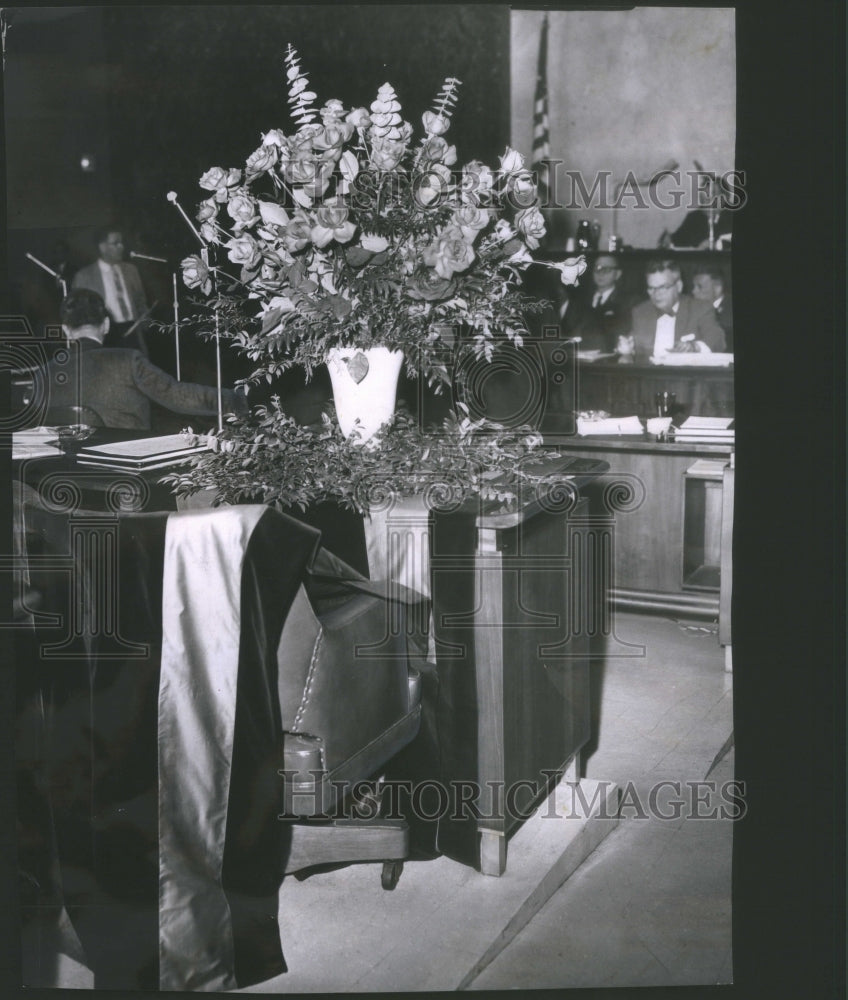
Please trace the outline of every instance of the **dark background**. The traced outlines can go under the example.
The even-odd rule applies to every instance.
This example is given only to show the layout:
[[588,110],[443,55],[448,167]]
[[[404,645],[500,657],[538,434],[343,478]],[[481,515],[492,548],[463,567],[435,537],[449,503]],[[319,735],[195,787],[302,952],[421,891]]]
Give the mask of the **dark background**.
[[[739,5],[737,18],[739,127],[736,165],[747,172],[748,205],[735,222],[733,263],[736,322],[751,332],[737,354],[737,482],[734,593],[734,691],[737,777],[746,782],[748,814],[734,832],[734,988],[684,992],[683,996],[828,997],[844,996],[845,442],[845,5],[819,0],[801,4],[778,0],[767,7]],[[462,127],[489,131],[479,150],[457,127],[462,159],[496,153],[507,138],[506,8],[487,5],[443,15],[469,18],[445,35],[444,50],[419,32],[442,33],[443,14],[386,11],[395,33],[377,37],[350,29],[352,12],[339,7],[296,14],[307,37],[287,30],[291,10],[262,13],[264,25],[279,17],[282,30],[255,31],[235,8],[223,8],[230,30],[211,28],[213,8],[184,10],[204,34],[166,32],[155,59],[138,37],[102,23],[95,34],[71,31],[72,18],[38,32],[43,47],[52,31],[53,52],[41,47],[35,71],[45,87],[69,88],[65,123],[35,106],[29,127],[13,120],[22,107],[14,92],[14,35],[26,40],[26,25],[11,18],[7,39],[8,218],[12,243],[23,229],[50,248],[51,225],[72,229],[96,222],[88,177],[70,180],[80,150],[67,151],[84,131],[84,100],[68,81],[76,75],[59,53],[100,45],[101,75],[76,64],[90,84],[92,122],[89,141],[115,147],[117,134],[130,135],[131,145],[97,181],[106,203],[129,210],[140,236],[156,241],[135,248],[181,254],[193,248],[163,197],[172,188],[191,206],[200,169],[222,161],[224,143],[232,141],[240,164],[260,132],[287,120],[281,54],[287,37],[298,47],[320,95],[369,103],[377,83],[393,81],[408,111],[424,109],[447,71],[465,78],[464,101],[485,100],[490,111]],[[15,907],[4,909],[0,971],[15,983]],[[349,76],[339,73],[339,89],[324,89],[324,44],[342,50]],[[114,123],[113,99],[135,107],[153,133]],[[6,669],[2,689],[4,758],[11,759],[10,672]],[[171,100],[189,112],[176,138],[160,139]],[[4,866],[3,898],[16,900],[15,869]],[[143,184],[163,178],[152,199],[132,192],[133,177]],[[3,779],[3,815],[14,815],[10,781]],[[113,72],[123,81],[123,95],[101,81]],[[27,162],[17,164],[12,151],[30,143]],[[421,105],[406,94],[423,76]],[[370,57],[375,67],[371,89],[361,68]],[[178,70],[177,83],[162,80],[162,65]],[[6,836],[2,857],[14,861],[14,840]],[[9,276],[20,275],[20,261],[10,254]],[[277,58],[255,56],[267,44]],[[231,64],[240,54],[243,76]],[[473,62],[484,76],[468,75]]]
[[[476,158],[495,165],[509,140],[509,10],[503,6],[204,6],[189,7],[15,8],[8,15],[5,85],[9,224],[8,245],[13,309],[26,315],[36,329],[56,321],[59,297],[54,280],[24,257],[28,251],[56,270],[64,262],[70,274],[96,257],[91,228],[113,223],[122,228],[128,249],[169,259],[168,265],[135,260],[162,322],[173,319],[173,273],[180,259],[198,248],[194,236],[166,195],[173,189],[190,218],[205,195],[197,180],[210,166],[240,167],[271,128],[294,131],[288,111],[284,55],[291,41],[320,103],[335,96],[349,106],[369,106],[384,81],[394,85],[406,117],[418,131],[421,114],[430,107],[446,76],[458,76],[462,85],[450,135],[463,162]],[[183,377],[214,381],[200,362],[209,355],[196,342],[182,345],[191,368]],[[152,359],[172,370],[174,353],[162,335],[148,337]],[[94,158],[95,170],[85,172],[79,165],[83,154]]]

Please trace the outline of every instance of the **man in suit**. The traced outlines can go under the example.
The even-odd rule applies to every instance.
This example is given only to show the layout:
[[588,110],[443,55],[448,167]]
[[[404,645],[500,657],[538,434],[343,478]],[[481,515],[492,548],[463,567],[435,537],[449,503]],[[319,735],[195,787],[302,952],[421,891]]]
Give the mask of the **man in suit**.
[[650,300],[633,307],[629,336],[619,338],[617,351],[623,357],[646,362],[650,357],[678,351],[698,352],[725,351],[725,335],[718,323],[711,303],[698,300],[684,294],[679,265],[674,260],[661,259],[650,262],[646,267],[646,285]]
[[602,254],[596,258],[591,270],[591,275],[594,288],[580,318],[578,333],[581,337],[581,350],[597,349],[605,352],[614,350],[619,337],[627,333],[630,327],[631,303],[620,288],[622,273],[619,262],[613,254]]
[[707,264],[698,267],[693,277],[693,286],[692,293],[694,298],[711,303],[715,309],[716,317],[725,334],[727,351],[733,351],[733,322],[731,297],[725,293],[724,275],[720,268]]
[[115,227],[104,227],[96,231],[95,236],[99,256],[95,262],[79,270],[72,280],[72,289],[84,288],[96,292],[105,302],[111,321],[110,332],[107,347],[135,347],[147,353],[143,335],[144,322],[138,322],[147,310],[147,299],[138,269],[131,263],[124,261],[124,243],[121,231]]
[[[205,423],[210,426],[218,415],[217,389],[203,385],[179,382],[150,362],[140,351],[126,348],[106,348],[103,344],[111,323],[103,298],[89,289],[77,289],[69,294],[60,307],[62,327],[71,349],[65,358],[56,355],[47,365],[49,402],[47,423],[64,423],[63,414],[73,407],[83,406],[90,412],[87,420],[106,427],[145,430],[151,427],[151,403],[176,413],[206,418]],[[224,412],[247,412],[245,396],[224,388],[222,398]]]

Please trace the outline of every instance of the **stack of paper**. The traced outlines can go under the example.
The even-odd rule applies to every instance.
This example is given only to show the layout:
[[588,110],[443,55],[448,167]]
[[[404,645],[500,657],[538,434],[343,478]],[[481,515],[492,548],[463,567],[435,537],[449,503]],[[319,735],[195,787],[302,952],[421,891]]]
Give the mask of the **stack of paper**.
[[683,367],[727,367],[733,364],[734,358],[733,353],[705,352],[675,352],[671,351],[650,357],[650,362],[655,365]]
[[143,471],[163,468],[181,464],[194,455],[209,448],[207,437],[175,434],[165,436],[120,442],[81,448],[77,456],[77,462],[82,465],[93,465],[125,471]]
[[637,416],[623,417],[624,418],[612,417],[597,419],[588,419],[577,416],[577,432],[579,436],[596,435],[641,435],[645,429]]
[[735,439],[734,419],[730,417],[711,417],[689,416],[675,432],[675,441],[684,442],[725,444],[733,444]]
[[57,429],[53,427],[46,427],[42,426],[13,432],[13,460],[17,461],[35,458],[60,456],[64,453],[57,447]]

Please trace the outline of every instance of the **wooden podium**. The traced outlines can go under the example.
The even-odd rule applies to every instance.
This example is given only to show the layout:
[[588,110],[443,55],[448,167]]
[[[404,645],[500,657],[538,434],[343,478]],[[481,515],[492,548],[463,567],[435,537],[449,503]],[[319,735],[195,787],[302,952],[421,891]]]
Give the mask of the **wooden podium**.
[[[431,540],[434,634],[440,689],[438,718],[441,753],[441,782],[449,790],[452,812],[440,821],[439,849],[493,876],[505,871],[507,838],[533,811],[570,766],[579,778],[579,752],[590,737],[589,664],[590,641],[605,630],[608,567],[604,562],[606,522],[594,520],[575,476],[574,489],[528,500],[515,513],[458,512],[434,515]],[[607,468],[604,462],[572,458],[581,468],[584,483]]]

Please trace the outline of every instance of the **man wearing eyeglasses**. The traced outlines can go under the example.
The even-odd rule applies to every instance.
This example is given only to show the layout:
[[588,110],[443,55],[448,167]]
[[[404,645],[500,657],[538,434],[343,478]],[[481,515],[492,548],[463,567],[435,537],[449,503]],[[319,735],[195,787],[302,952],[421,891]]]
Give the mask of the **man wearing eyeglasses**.
[[652,357],[660,358],[666,353],[723,351],[725,347],[725,334],[718,323],[711,303],[700,301],[682,293],[681,269],[673,259],[651,261],[646,268],[646,286],[649,300],[633,308],[629,336],[619,338],[617,351],[621,357],[643,362]]

